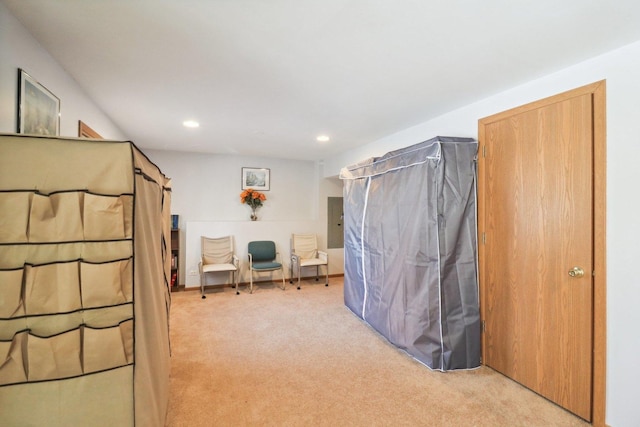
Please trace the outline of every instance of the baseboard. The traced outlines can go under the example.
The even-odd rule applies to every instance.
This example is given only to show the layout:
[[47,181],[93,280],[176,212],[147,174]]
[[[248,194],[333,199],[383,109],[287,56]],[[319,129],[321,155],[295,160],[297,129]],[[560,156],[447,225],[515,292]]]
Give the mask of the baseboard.
[[[225,287],[232,288],[236,287],[232,284],[224,283],[226,284],[206,285],[204,288],[205,290],[225,288]],[[200,286],[192,287],[185,287],[185,285],[179,285],[177,291],[172,288],[172,292],[187,291],[200,291]],[[254,285],[258,285],[262,283],[278,283],[280,280],[262,280],[260,281],[253,281]],[[344,274],[331,274],[327,277],[331,278],[340,277],[344,277]],[[310,280],[315,279],[315,276],[306,276],[301,278],[301,280]],[[238,287],[244,286],[248,286],[251,284],[248,282],[239,282]],[[285,281],[289,282],[289,278],[285,277]],[[319,277],[323,279],[324,275],[321,275]],[[293,280],[297,281],[297,278],[293,279]]]

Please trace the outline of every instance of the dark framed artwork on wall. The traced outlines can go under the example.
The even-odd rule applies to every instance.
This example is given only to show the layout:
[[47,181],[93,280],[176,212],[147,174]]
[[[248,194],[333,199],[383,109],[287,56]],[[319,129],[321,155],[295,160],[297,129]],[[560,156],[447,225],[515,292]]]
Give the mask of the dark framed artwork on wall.
[[26,134],[57,136],[60,134],[60,99],[51,92],[22,69],[18,69],[18,114],[17,133]]
[[250,188],[255,190],[268,191],[270,190],[270,169],[266,168],[258,168],[242,167],[242,190]]

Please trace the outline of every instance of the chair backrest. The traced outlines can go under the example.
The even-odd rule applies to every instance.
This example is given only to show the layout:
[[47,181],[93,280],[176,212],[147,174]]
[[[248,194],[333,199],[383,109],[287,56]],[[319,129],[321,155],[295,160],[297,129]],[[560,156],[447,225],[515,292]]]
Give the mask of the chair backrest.
[[312,259],[317,257],[317,239],[316,234],[292,234],[292,252],[294,252],[304,259]]
[[212,238],[201,236],[201,247],[203,264],[225,264],[232,263],[234,252],[233,236],[227,236],[216,238]]
[[258,262],[273,261],[276,257],[276,247],[274,241],[253,241],[248,243],[248,253],[252,255],[253,262]]

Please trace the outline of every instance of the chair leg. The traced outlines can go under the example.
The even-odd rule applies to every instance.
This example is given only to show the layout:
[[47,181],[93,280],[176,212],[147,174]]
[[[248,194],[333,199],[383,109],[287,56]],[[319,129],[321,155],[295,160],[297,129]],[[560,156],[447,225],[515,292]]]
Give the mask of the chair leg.
[[282,286],[282,290],[284,291],[286,286],[285,283],[284,267],[281,268],[282,277],[282,281],[283,285]]
[[206,296],[204,294],[204,285],[203,278],[204,274],[201,274],[200,277],[201,296],[202,299],[206,299]]
[[253,290],[253,270],[250,269],[250,294],[252,294]]
[[297,274],[297,290],[300,290],[300,281],[301,271],[301,267],[298,263]]
[[290,261],[290,270],[289,283],[292,284],[293,282],[293,256]]
[[329,284],[328,281],[328,270],[329,272],[328,266],[328,262],[325,266],[326,272],[325,281],[325,285],[327,288]]
[[319,281],[319,267],[320,266],[316,265],[316,279],[314,280]]
[[239,295],[240,294],[238,290],[238,280],[237,276],[236,271],[233,271],[233,278],[235,286],[236,294],[237,295]]

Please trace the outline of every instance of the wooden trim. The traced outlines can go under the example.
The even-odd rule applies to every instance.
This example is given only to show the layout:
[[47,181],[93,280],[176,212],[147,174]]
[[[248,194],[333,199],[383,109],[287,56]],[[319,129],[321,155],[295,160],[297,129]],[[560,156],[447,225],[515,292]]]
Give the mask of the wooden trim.
[[593,119],[594,133],[594,183],[594,269],[595,273],[594,282],[594,323],[593,384],[592,423],[596,426],[604,426],[606,410],[606,303],[607,276],[606,267],[606,128],[606,81],[602,80],[594,87],[593,94],[594,115]]
[[[591,84],[480,119],[478,123],[479,157],[483,154],[485,138],[485,126],[508,117],[582,95],[591,94],[593,101],[593,204],[594,267],[593,322],[593,370],[592,393],[592,425],[597,426],[605,426],[606,404],[606,289],[607,285],[606,262],[606,81],[602,80]],[[484,180],[484,162],[478,161],[478,221],[480,237],[483,230],[483,225],[486,218],[484,189],[486,184]],[[486,297],[483,285],[486,273],[483,261],[485,257],[483,244],[479,244],[478,255],[481,262],[479,266],[480,296],[480,309],[483,314],[486,309]],[[482,355],[484,360],[487,339],[482,335]]]
[[100,135],[90,127],[80,120],[78,122],[78,135],[79,137],[96,139],[103,139],[101,135]]
[[479,125],[485,126],[491,123],[502,120],[508,117],[519,114],[539,108],[544,107],[551,104],[561,102],[573,98],[588,94],[594,94],[600,86],[604,85],[606,81],[602,80],[582,87],[571,90],[526,104],[483,118],[479,120]]
[[[484,240],[484,225],[486,222],[486,198],[484,190],[486,187],[484,167],[485,163],[481,158],[484,158],[486,149],[485,145],[486,137],[485,128],[488,124],[484,118],[478,121],[478,151],[477,174],[477,226],[478,234],[477,238],[478,254],[478,279],[479,283],[480,315],[481,321],[484,322],[484,315],[487,311],[487,298],[484,283],[486,283],[486,269],[483,262],[486,258]],[[486,358],[487,338],[485,333],[481,333],[481,363],[485,364]]]

